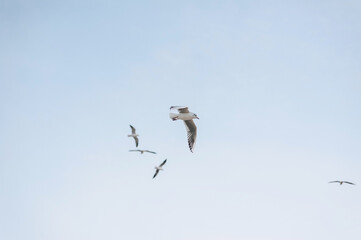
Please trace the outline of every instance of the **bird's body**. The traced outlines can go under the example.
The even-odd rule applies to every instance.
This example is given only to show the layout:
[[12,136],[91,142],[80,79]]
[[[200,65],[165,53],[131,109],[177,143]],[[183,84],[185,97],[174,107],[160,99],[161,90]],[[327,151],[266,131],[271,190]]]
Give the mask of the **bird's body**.
[[163,170],[163,168],[159,166],[155,166],[155,169],[158,170]]
[[152,151],[146,150],[142,150],[138,149],[136,150],[128,150],[131,152],[140,152],[142,154],[145,152],[155,154],[157,153]]
[[135,141],[136,145],[136,147],[138,147],[139,141],[138,136],[140,135],[136,134],[136,130],[132,125],[128,125],[130,126],[132,130],[132,134],[128,135],[128,137],[133,137]]
[[173,106],[169,108],[171,109],[170,110],[174,109],[178,110],[179,114],[171,113],[169,114],[170,118],[174,121],[179,120],[183,120],[185,124],[187,132],[188,144],[191,152],[193,152],[193,149],[195,144],[197,133],[197,128],[193,120],[194,119],[199,119],[197,115],[195,113],[189,112],[188,107]]
[[178,114],[170,113],[170,117],[173,121],[178,120],[184,120],[182,121],[192,120],[196,118],[194,113],[190,112],[186,113],[180,113]]
[[158,175],[159,171],[163,170],[163,168],[162,168],[165,163],[166,163],[167,159],[165,159],[159,166],[155,166],[156,171],[153,177],[153,179]]
[[348,184],[355,185],[354,183],[346,181],[340,181],[336,180],[338,181],[331,181],[328,183],[339,183],[341,185],[344,183]]

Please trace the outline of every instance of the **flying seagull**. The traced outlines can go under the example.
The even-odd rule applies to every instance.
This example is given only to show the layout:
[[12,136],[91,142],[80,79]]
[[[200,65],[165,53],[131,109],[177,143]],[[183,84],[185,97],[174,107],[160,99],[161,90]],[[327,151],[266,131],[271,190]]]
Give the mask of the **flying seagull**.
[[194,119],[199,119],[195,113],[189,112],[188,107],[174,106],[170,106],[170,110],[174,109],[178,110],[179,114],[172,113],[168,114],[173,121],[178,120],[183,120],[185,124],[187,132],[188,144],[191,152],[193,152],[193,150],[195,143],[197,135],[197,128],[193,120]]
[[339,183],[341,186],[343,183],[352,184],[350,185],[354,185],[356,184],[346,181],[331,181],[328,183]]
[[166,162],[167,160],[166,158],[159,166],[155,166],[156,171],[153,177],[153,179],[156,177],[160,170],[163,170],[162,167]]
[[135,139],[136,147],[138,147],[139,140],[138,137],[140,135],[136,134],[136,130],[132,125],[128,125],[130,126],[132,130],[132,134],[127,136],[129,137],[133,137]]
[[157,153],[152,151],[146,150],[141,150],[137,149],[139,150],[128,150],[131,152],[140,152],[142,155],[144,152],[153,153],[151,154],[155,154]]

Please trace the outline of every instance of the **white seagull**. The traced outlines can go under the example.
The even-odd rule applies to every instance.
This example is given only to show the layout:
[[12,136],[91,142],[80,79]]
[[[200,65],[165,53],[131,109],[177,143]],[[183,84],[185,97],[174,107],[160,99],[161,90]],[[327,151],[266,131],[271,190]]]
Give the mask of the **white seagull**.
[[133,137],[135,139],[136,147],[138,147],[139,140],[138,137],[140,135],[136,134],[136,130],[132,125],[128,125],[130,126],[132,130],[132,134],[127,136],[129,137]]
[[339,183],[341,186],[343,183],[352,184],[350,185],[354,185],[356,184],[346,181],[332,181],[328,183]]
[[131,152],[140,152],[142,155],[144,152],[153,153],[151,154],[155,154],[157,153],[152,151],[146,150],[142,150],[136,149],[138,150],[128,150]]
[[170,113],[169,115],[170,117],[173,121],[178,120],[183,120],[185,124],[187,132],[188,144],[191,152],[193,152],[193,150],[195,143],[197,135],[197,128],[193,120],[194,119],[199,119],[195,113],[189,112],[188,107],[174,106],[170,106],[170,110],[174,109],[178,110],[179,114]]
[[162,167],[166,162],[167,160],[166,158],[159,166],[155,166],[156,171],[153,177],[153,179],[156,177],[160,170],[163,170]]

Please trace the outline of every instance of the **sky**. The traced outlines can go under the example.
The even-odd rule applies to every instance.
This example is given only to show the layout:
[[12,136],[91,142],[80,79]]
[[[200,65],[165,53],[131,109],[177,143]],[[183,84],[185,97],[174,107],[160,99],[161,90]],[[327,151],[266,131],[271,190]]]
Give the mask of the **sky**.
[[[97,1],[42,1],[0,0],[0,239],[13,240],[120,240],[321,240],[359,240],[361,235],[361,127],[361,25],[361,2],[332,0],[304,1]],[[200,119],[195,121],[198,131],[194,153],[189,152],[184,123],[168,119],[171,105],[188,106]],[[135,147],[134,140],[126,136],[131,132],[129,124],[134,126],[140,136],[139,148],[156,151],[157,155],[128,152]],[[154,167],[164,160],[168,159],[163,171],[153,180]],[[353,185],[328,184],[333,180],[344,180],[357,183]]]

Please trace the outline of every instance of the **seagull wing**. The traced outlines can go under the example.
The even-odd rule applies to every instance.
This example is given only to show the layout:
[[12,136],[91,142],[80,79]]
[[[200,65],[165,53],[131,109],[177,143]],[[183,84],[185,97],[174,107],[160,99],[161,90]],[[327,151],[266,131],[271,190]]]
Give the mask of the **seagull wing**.
[[331,181],[328,183],[340,183],[340,181]]
[[193,150],[195,143],[197,135],[197,128],[193,120],[186,120],[184,122],[186,126],[187,132],[188,144],[191,152],[193,152]]
[[138,147],[139,141],[138,137],[134,136],[136,137],[132,137],[135,139],[136,147]]
[[351,184],[351,185],[355,185],[355,184],[350,182],[344,181],[344,183]]
[[171,105],[170,110],[174,109],[178,110],[179,113],[189,113],[188,107],[178,106],[172,106]]
[[161,167],[166,163],[167,159],[165,159],[162,163],[161,165],[160,163],[160,167]]
[[144,150],[144,152],[153,153],[151,154],[156,154],[156,152],[151,151],[147,150]]
[[153,177],[153,179],[156,177],[159,171],[158,169],[157,169]]
[[140,152],[140,150],[128,150],[131,152]]
[[132,125],[128,125],[130,126],[132,130],[132,134],[136,134],[136,130]]

